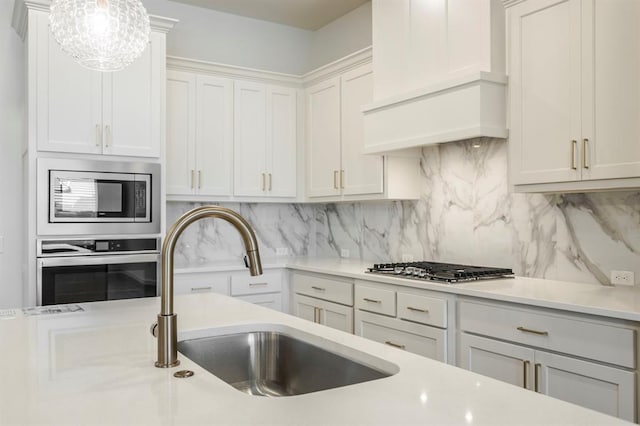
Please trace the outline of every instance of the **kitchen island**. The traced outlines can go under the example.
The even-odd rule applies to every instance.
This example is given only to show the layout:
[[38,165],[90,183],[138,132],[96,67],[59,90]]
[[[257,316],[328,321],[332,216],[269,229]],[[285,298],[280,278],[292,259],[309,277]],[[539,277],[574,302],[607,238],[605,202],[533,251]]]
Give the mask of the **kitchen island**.
[[[311,334],[325,341],[365,353],[397,366],[399,371],[390,377],[333,389],[291,397],[273,398],[250,396],[240,392],[180,354],[181,366],[170,369],[155,369],[156,343],[149,330],[159,310],[159,299],[153,298],[79,304],[83,311],[25,315],[22,310],[0,311],[0,340],[3,350],[3,362],[0,368],[0,424],[318,424],[467,424],[482,425],[629,424],[621,420],[522,389],[454,367],[307,321],[214,293],[176,297],[175,303],[179,332],[226,327],[258,328],[267,324],[289,327]],[[196,375],[185,379],[174,378],[172,373],[182,369],[192,370]]]

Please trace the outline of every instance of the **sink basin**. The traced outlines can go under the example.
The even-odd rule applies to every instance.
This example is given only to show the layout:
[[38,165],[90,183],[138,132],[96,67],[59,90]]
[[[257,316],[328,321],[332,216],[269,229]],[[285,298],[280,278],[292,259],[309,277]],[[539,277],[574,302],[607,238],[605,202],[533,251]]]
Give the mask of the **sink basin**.
[[289,330],[266,330],[262,329],[186,339],[178,342],[178,351],[203,368],[240,391],[251,395],[277,397],[305,394],[379,379],[388,377],[398,372],[397,366],[369,355],[297,330],[293,333]]

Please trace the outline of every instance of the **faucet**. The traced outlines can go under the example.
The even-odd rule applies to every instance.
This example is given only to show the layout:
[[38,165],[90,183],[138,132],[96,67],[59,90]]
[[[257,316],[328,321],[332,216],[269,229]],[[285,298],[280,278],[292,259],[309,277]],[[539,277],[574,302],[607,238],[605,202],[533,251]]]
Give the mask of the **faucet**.
[[181,234],[190,224],[204,218],[219,218],[225,220],[235,227],[242,237],[246,252],[245,263],[249,269],[251,276],[262,275],[262,267],[256,238],[252,228],[244,218],[232,210],[216,206],[203,206],[191,210],[182,215],[170,228],[163,243],[161,259],[162,267],[161,296],[161,311],[157,318],[157,331],[158,344],[157,353],[158,357],[155,366],[159,368],[168,368],[180,365],[177,356],[177,316],[173,311],[173,259],[176,242]]

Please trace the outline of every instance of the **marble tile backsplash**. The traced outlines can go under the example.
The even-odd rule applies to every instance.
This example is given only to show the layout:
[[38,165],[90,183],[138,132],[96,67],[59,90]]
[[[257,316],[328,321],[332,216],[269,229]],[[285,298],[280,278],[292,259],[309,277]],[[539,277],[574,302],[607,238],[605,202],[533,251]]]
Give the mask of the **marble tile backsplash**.
[[[636,283],[640,283],[640,192],[635,191],[579,194],[518,194],[509,192],[507,181],[507,147],[505,141],[484,138],[422,148],[421,197],[416,201],[307,204],[220,203],[237,211],[254,225],[264,258],[275,257],[277,247],[286,247],[293,256],[339,257],[342,249],[349,249],[350,257],[373,261],[401,261],[405,254],[417,259],[508,267],[520,275],[551,279],[608,284],[611,269],[635,271]],[[177,266],[194,266],[223,261],[241,262],[243,250],[239,235],[224,221],[201,221],[185,231],[177,244],[175,257]],[[167,222],[172,223],[181,213],[199,204],[170,202],[167,206]]]

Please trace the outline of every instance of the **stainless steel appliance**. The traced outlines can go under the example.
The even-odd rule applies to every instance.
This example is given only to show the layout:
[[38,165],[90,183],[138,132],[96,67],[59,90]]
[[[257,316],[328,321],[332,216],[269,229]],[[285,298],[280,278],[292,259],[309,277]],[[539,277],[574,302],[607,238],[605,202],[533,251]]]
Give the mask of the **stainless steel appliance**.
[[135,238],[131,239],[85,239],[63,240],[38,240],[37,245],[37,305],[47,305],[112,300],[156,296],[159,273],[159,240],[155,238]]
[[160,165],[155,163],[74,160],[43,158],[38,160],[37,193],[37,234],[42,235],[70,235],[149,234],[160,233]]
[[421,261],[419,262],[395,263],[374,264],[367,272],[377,274],[390,275],[412,279],[453,283],[486,279],[513,278],[514,275],[512,269],[442,263],[436,262]]

